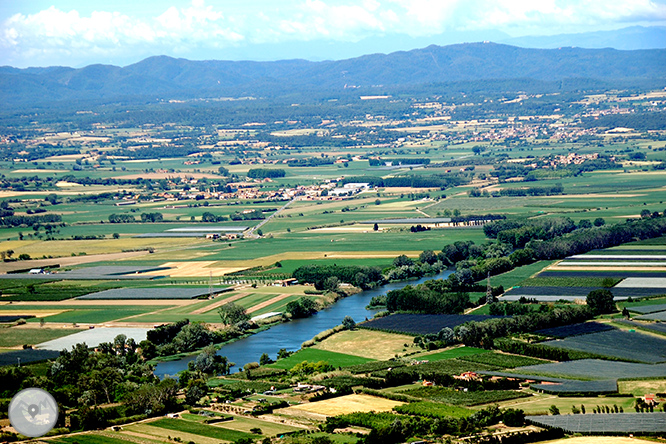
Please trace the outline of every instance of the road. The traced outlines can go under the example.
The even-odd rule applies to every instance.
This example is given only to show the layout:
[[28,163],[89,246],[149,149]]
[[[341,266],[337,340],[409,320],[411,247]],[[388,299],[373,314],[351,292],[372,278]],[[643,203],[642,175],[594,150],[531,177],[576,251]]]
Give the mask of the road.
[[252,238],[256,239],[260,237],[259,235],[255,234],[255,232],[277,215],[286,209],[290,205],[299,198],[295,197],[280,208],[268,217],[255,226],[243,233],[244,238]]

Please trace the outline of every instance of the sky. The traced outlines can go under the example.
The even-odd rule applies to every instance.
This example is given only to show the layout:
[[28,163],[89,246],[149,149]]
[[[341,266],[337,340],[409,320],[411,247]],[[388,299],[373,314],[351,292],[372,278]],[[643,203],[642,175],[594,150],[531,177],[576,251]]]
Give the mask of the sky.
[[304,0],[63,0],[0,0],[0,64],[23,68],[30,66],[65,66],[80,67],[97,63],[124,66],[154,55],[166,55],[191,59],[266,60],[305,58],[312,60],[337,59],[360,55],[369,51],[388,52],[411,49],[429,45],[488,40],[498,41],[502,38],[609,30],[633,26],[666,26],[666,0]]

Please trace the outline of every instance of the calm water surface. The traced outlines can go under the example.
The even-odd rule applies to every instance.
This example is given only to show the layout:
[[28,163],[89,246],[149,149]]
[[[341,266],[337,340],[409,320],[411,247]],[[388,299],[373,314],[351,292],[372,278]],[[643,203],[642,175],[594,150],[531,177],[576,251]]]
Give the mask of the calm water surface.
[[[448,277],[453,271],[445,271],[435,276],[430,276],[407,282],[393,283],[359,293],[342,299],[311,317],[292,321],[274,326],[269,329],[224,346],[218,351],[219,355],[225,356],[239,368],[250,362],[258,362],[261,355],[266,352],[272,359],[276,358],[278,350],[282,348],[292,351],[300,349],[302,343],[310,339],[320,332],[340,324],[345,316],[350,315],[357,323],[372,318],[376,310],[369,310],[365,308],[373,296],[381,295],[391,290],[402,288],[408,285],[415,285],[431,279],[442,279]],[[196,358],[192,356],[180,360],[161,363],[156,366],[155,375],[162,378],[168,375],[174,375],[183,370],[187,369],[188,362]]]

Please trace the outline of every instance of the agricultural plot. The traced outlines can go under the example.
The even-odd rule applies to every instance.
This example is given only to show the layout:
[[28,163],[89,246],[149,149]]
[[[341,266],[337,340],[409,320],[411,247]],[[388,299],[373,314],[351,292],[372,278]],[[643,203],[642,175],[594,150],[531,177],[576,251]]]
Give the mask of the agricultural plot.
[[[94,432],[92,433],[78,434],[71,436],[62,436],[48,441],[57,444],[75,444],[83,442],[87,444],[127,444],[135,441],[128,439],[127,435],[118,433],[100,432]],[[149,440],[143,437],[141,442],[146,444],[159,443],[164,442],[155,437],[155,440]]]
[[628,437],[606,436],[582,436],[578,437],[568,437],[563,439],[552,441],[548,441],[548,444],[638,444],[646,444],[650,442],[649,439],[643,440],[637,437]]
[[536,334],[559,338],[565,338],[569,337],[601,332],[610,330],[614,330],[614,327],[608,324],[604,324],[596,322],[585,322],[587,323],[582,323],[534,331]]
[[401,354],[408,350],[411,352],[415,350],[421,350],[414,345],[412,336],[368,330],[347,330],[339,332],[317,344],[312,348],[323,350],[352,355],[373,359],[387,360],[394,357],[397,354]]
[[573,380],[560,383],[551,383],[531,384],[530,387],[534,390],[538,390],[547,393],[555,394],[578,393],[587,395],[610,394],[618,392],[617,380],[578,381]]
[[564,339],[544,342],[542,345],[563,349],[575,350],[627,360],[649,363],[666,362],[666,339],[659,338],[638,333],[618,330],[615,329],[603,332],[587,334],[583,336],[572,336]]
[[145,274],[150,272],[154,273],[169,269],[165,267],[133,266],[92,266],[72,270],[60,271],[56,268],[47,273],[11,273],[0,276],[0,280],[5,281],[18,280],[16,281],[35,280],[44,281],[65,280],[104,280],[108,279],[119,280],[150,280],[157,279],[164,276]]
[[522,266],[502,274],[492,277],[491,282],[493,286],[501,285],[506,289],[519,285],[525,280],[530,278],[555,262],[553,261],[540,261],[533,264]]
[[[51,308],[59,313],[45,317],[46,322],[51,323],[78,324],[99,324],[118,320],[132,316],[137,316],[148,312],[162,310],[170,306],[161,306],[156,305],[152,306],[101,306],[79,307],[53,307]],[[36,319],[32,319],[28,322],[36,322]]]
[[457,391],[449,388],[441,387],[417,387],[399,392],[414,397],[457,406],[465,406],[467,407],[531,396],[531,395],[517,391],[507,390],[461,391]]
[[651,364],[632,363],[617,361],[609,361],[594,359],[579,360],[536,365],[517,368],[517,372],[527,375],[549,375],[575,378],[596,379],[635,379],[655,377],[666,377],[666,364]]
[[666,413],[619,413],[615,414],[601,414],[538,416],[527,416],[526,420],[534,424],[541,426],[561,428],[569,433],[656,433],[666,431]]
[[474,412],[469,409],[440,403],[425,401],[419,401],[395,407],[394,409],[397,413],[409,415],[415,415],[436,418],[448,418],[452,417],[457,418],[461,418],[469,416]]
[[169,418],[163,418],[157,420],[142,424],[151,428],[156,429],[156,436],[162,436],[169,431],[181,432],[189,435],[193,435],[227,441],[235,441],[242,438],[254,439],[256,435],[235,430],[228,429],[221,427],[208,425],[186,420]]
[[28,328],[15,327],[11,328],[0,328],[0,347],[14,347],[26,344],[33,345],[70,335],[80,331],[76,329],[62,329],[40,328]]
[[536,365],[548,362],[539,359],[522,356],[506,354],[504,353],[480,353],[477,354],[462,356],[459,359],[470,362],[501,368],[513,368],[530,365]]
[[498,318],[503,316],[475,315],[439,315],[417,314],[395,314],[388,316],[374,319],[359,324],[359,327],[375,330],[379,330],[402,333],[413,335],[434,334],[447,327],[453,329],[457,326],[472,321],[482,321],[493,318]]
[[395,407],[405,404],[401,402],[363,394],[353,394],[320,401],[293,406],[282,410],[286,412],[295,411],[302,411],[327,416],[334,416],[358,412],[381,412],[392,411]]
[[455,375],[470,371],[494,370],[498,368],[496,366],[463,360],[461,359],[444,359],[442,360],[431,361],[408,368],[414,370],[417,376],[419,375],[432,373],[439,374]]
[[642,320],[646,320],[657,321],[666,322],[666,311],[661,311],[659,312],[653,313],[637,317],[636,319]]
[[664,323],[651,322],[647,323],[641,322],[636,322],[625,320],[619,320],[614,322],[630,327],[648,330],[653,331],[659,333],[666,334],[666,324]]
[[666,302],[665,304],[643,305],[645,306],[631,305],[626,305],[629,311],[638,313],[643,314],[649,314],[659,312],[666,311]]
[[[514,301],[518,300],[522,297],[535,299],[546,302],[553,302],[559,300],[567,300],[571,301],[579,299],[585,299],[588,294],[592,291],[604,287],[543,287],[532,286],[524,287],[514,288],[504,293],[499,300]],[[664,294],[666,290],[658,288],[619,288],[613,287],[611,290],[614,296],[615,300],[625,300],[630,297],[635,298],[654,296]]]
[[286,358],[277,361],[267,367],[283,369],[287,370],[304,361],[311,362],[318,362],[323,361],[335,367],[344,367],[362,364],[373,361],[372,359],[366,358],[323,350],[311,348],[306,348]]
[[360,364],[344,368],[353,374],[371,373],[378,371],[386,370],[390,368],[396,368],[405,366],[404,362],[398,361],[374,361],[363,364]]
[[265,421],[254,418],[242,416],[234,416],[231,421],[226,421],[219,425],[226,429],[234,430],[251,434],[251,429],[258,428],[260,429],[263,435],[272,436],[294,432],[303,429],[270,421]]
[[19,287],[13,287],[3,291],[3,301],[60,301],[84,295],[96,290],[94,287],[78,285],[70,281],[54,281],[29,283],[23,280],[23,285]]
[[77,299],[86,300],[130,300],[153,299],[192,299],[214,295],[233,290],[230,288],[215,288],[211,290],[207,288],[183,288],[162,287],[158,288],[122,288],[106,290],[77,297]]
[[609,250],[606,254],[587,254],[570,256],[565,259],[567,261],[582,261],[599,260],[604,262],[623,261],[662,261],[666,260],[666,254],[643,254],[635,252],[632,254],[612,254]]
[[611,271],[605,270],[596,270],[592,269],[583,271],[567,270],[547,269],[538,274],[538,278],[617,278],[624,279],[632,277],[641,278],[661,278],[666,277],[666,271],[650,271],[628,270],[615,270]]
[[26,350],[19,350],[0,353],[0,366],[23,364],[33,362],[56,358],[60,355],[60,351],[46,350],[24,349]]
[[112,342],[117,335],[123,334],[128,338],[133,338],[137,344],[146,339],[148,328],[97,328],[90,330],[86,330],[63,337],[38,344],[36,348],[43,350],[54,350],[59,351],[65,349],[70,349],[78,343],[84,343],[89,347],[95,347],[104,342]]
[[466,360],[480,354],[486,354],[490,352],[488,350],[480,349],[473,347],[458,347],[456,348],[434,353],[419,355],[413,357],[414,359],[421,360],[427,360],[431,362],[457,358]]
[[595,288],[604,286],[611,281],[614,285],[622,280],[618,278],[588,277],[545,277],[537,276],[524,280],[521,284],[522,287],[593,287]]
[[614,288],[655,288],[664,291],[664,294],[666,294],[666,278],[662,277],[661,278],[653,277],[645,277],[639,278],[633,277],[629,277],[617,284]]
[[17,321],[20,319],[28,319],[36,317],[33,315],[0,315],[0,323],[12,323]]

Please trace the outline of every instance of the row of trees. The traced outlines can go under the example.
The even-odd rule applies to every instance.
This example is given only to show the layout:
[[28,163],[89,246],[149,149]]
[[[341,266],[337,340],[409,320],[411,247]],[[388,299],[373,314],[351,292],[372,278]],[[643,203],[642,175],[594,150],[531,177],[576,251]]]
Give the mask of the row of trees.
[[493,344],[493,339],[519,333],[530,332],[535,330],[555,327],[583,322],[594,317],[595,313],[587,306],[572,305],[565,307],[510,317],[489,319],[485,321],[475,322],[468,322],[455,328],[454,332],[457,340],[469,346],[491,348]]
[[284,169],[255,168],[248,170],[247,177],[255,179],[278,178],[285,177],[286,173]]
[[345,282],[364,289],[371,288],[384,282],[384,278],[381,271],[378,267],[356,266],[320,265],[307,265],[297,268],[291,275],[301,283],[309,283],[314,284],[316,289],[321,290],[330,290],[331,284],[330,278],[335,278],[340,282]]
[[373,176],[355,176],[345,177],[341,182],[342,184],[349,183],[368,183],[373,187],[401,187],[424,188],[438,188],[442,189],[466,184],[470,182],[471,177],[463,173],[451,173],[447,174],[415,175],[408,175],[384,178]]
[[0,217],[0,226],[15,227],[23,225],[30,226],[36,226],[43,224],[57,223],[62,222],[62,216],[57,214],[47,214],[35,216],[9,215]]

